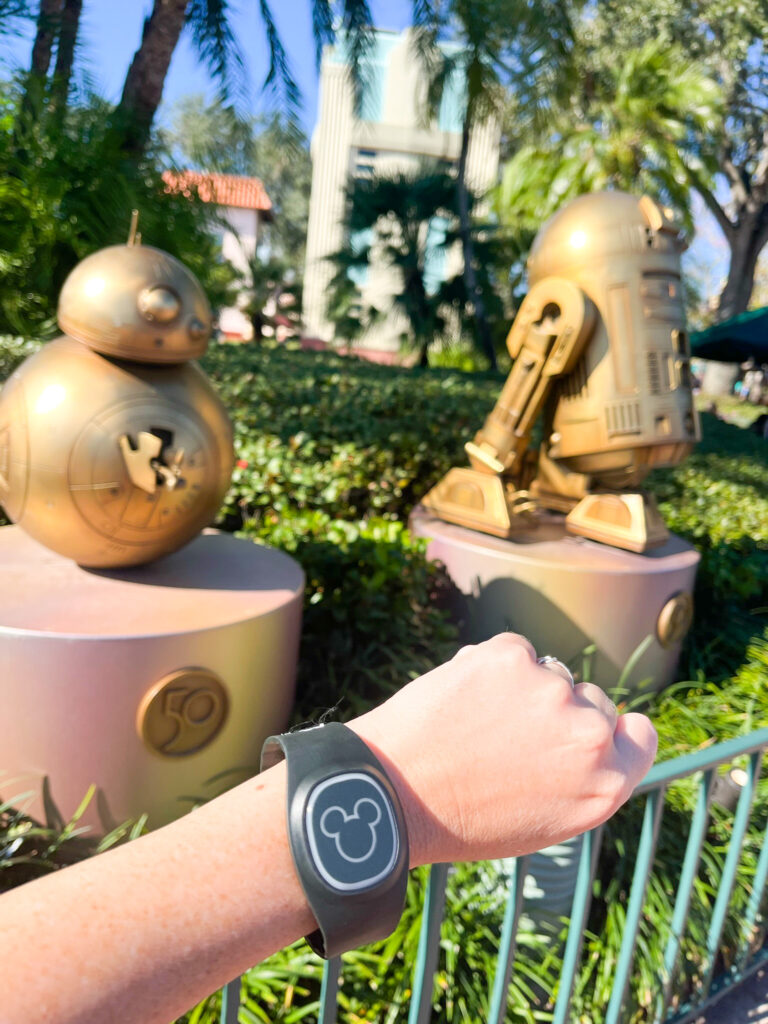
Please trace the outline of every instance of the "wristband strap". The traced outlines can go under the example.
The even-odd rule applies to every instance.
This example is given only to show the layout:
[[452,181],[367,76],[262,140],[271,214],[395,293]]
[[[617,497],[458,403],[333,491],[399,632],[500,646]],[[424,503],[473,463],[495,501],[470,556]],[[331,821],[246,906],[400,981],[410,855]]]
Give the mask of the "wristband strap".
[[287,816],[290,847],[297,874],[319,928],[305,938],[314,951],[326,959],[385,937],[397,927],[404,904],[409,863],[406,826],[399,799],[380,762],[359,736],[342,724],[331,723],[301,731],[267,738],[262,751],[261,770],[287,759]]

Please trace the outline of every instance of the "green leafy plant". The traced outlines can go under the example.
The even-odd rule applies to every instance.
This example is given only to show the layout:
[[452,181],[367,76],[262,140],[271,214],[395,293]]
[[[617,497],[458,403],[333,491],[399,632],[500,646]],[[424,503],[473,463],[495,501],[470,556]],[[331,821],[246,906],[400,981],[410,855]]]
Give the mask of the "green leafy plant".
[[768,610],[768,445],[755,434],[706,414],[702,415],[703,439],[689,458],[678,468],[655,472],[649,481],[669,528],[691,542],[703,555],[696,582],[694,627],[686,643],[682,672],[693,678],[699,670],[714,679],[728,677],[743,658],[746,643],[764,627]]
[[[482,421],[499,392],[500,376],[374,366],[362,361],[267,344],[261,347],[214,345],[203,362],[235,421],[237,464],[219,524],[294,554],[306,572],[306,602],[295,719],[315,720],[330,709],[344,719],[385,698],[395,688],[449,656],[458,641],[450,584],[439,567],[427,563],[422,542],[411,537],[403,524],[414,503],[451,465],[464,463],[462,445]],[[757,435],[704,415],[702,443],[683,466],[654,473],[649,482],[671,527],[702,551],[695,626],[681,667],[683,682],[644,700],[660,734],[660,758],[672,757],[751,730],[768,722],[768,570],[768,452]],[[465,1024],[485,1017],[503,917],[508,867],[501,864],[457,865],[449,878],[446,915],[433,1000],[435,1021]],[[598,1020],[604,1012],[619,946],[642,806],[635,801],[607,825],[573,1009],[583,1020]],[[391,940],[346,956],[339,1015],[342,1024],[400,1021],[409,997],[426,875],[414,871],[404,918]],[[695,780],[683,780],[670,788],[633,971],[628,1006],[632,1022],[648,1020],[659,988],[658,965],[666,940],[695,793]],[[257,1021],[316,1021],[322,965],[298,944],[248,971],[243,981],[243,1017]],[[25,821],[12,799],[0,813],[0,886],[6,862],[8,886],[98,849],[73,823]],[[715,807],[698,875],[675,993],[682,1001],[702,974],[704,937],[734,815]],[[524,932],[514,966],[509,1018],[531,1022],[548,1019],[561,965],[562,945]],[[740,940],[738,915],[748,897],[768,813],[768,784],[761,782],[727,921],[723,967]],[[29,343],[11,338],[0,345],[0,372],[7,374],[29,352]],[[220,997],[214,995],[187,1015],[188,1024],[214,1024]],[[18,795],[4,785],[4,797]]]
[[95,785],[89,788],[80,804],[68,821],[64,821],[51,796],[47,778],[43,781],[42,796],[47,818],[41,823],[23,810],[34,794],[30,792],[18,792],[16,780],[0,778],[6,799],[0,799],[0,893],[21,884],[135,838],[145,832],[146,814],[135,820],[126,821],[103,837],[93,837],[91,828],[79,824],[96,791]]
[[107,130],[108,104],[95,97],[87,103],[69,110],[64,118],[52,125],[34,111],[0,122],[0,332],[49,337],[55,333],[55,312],[62,283],[75,264],[94,250],[126,241],[132,208],[141,211],[140,227],[145,241],[177,256],[200,278],[215,308],[227,299],[235,273],[221,258],[218,243],[209,229],[209,216],[201,202],[168,191],[154,158],[135,162],[124,161],[117,138]]

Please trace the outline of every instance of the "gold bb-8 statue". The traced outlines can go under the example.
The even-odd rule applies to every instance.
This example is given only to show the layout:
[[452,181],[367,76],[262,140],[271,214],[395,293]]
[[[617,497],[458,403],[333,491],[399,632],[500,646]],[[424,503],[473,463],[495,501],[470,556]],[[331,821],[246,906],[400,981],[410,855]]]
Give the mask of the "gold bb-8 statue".
[[58,321],[65,334],[25,361],[11,376],[0,395],[0,501],[10,518],[41,543],[86,567],[111,568],[147,563],[184,545],[214,518],[228,485],[233,462],[232,431],[225,409],[193,360],[204,353],[211,331],[211,313],[205,294],[195,277],[174,257],[135,241],[135,219],[128,244],[101,249],[81,262],[67,278],[59,298]]

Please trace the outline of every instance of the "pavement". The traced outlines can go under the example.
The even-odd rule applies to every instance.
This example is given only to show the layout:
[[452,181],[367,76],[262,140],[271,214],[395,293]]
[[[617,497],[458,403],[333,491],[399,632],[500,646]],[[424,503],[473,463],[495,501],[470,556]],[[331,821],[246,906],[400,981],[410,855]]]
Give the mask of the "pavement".
[[768,1024],[768,969],[762,968],[749,979],[727,994],[711,1008],[695,1019],[695,1024]]

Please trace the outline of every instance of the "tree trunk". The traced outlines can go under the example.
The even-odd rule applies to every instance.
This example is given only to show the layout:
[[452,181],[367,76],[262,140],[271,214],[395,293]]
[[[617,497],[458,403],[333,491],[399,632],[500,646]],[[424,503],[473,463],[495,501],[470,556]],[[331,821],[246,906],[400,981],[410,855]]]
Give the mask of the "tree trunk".
[[165,80],[173,54],[184,26],[188,0],[154,0],[152,12],[145,20],[141,44],[135,55],[127,73],[120,102],[115,113],[115,122],[122,130],[124,137],[124,148],[130,155],[141,156],[146,148],[153,120],[161,100]]
[[466,112],[462,128],[462,138],[457,178],[457,185],[460,231],[464,263],[463,275],[467,294],[473,304],[481,349],[488,359],[493,370],[497,370],[497,362],[481,289],[478,283],[474,265],[474,249],[471,234],[469,203],[466,185],[466,167],[469,144],[469,111]]
[[718,323],[747,310],[752,291],[757,261],[765,242],[765,228],[762,223],[768,214],[768,210],[763,210],[763,216],[745,219],[739,226],[735,228],[729,242],[731,250],[731,258],[727,280],[719,297],[717,311]]
[[36,25],[36,33],[32,51],[29,73],[27,74],[21,105],[21,110],[26,119],[42,108],[46,79],[50,65],[54,43],[59,32],[63,0],[41,0]]
[[62,115],[66,107],[72,72],[80,18],[82,9],[82,0],[64,0],[64,6],[61,17],[61,27],[51,93],[51,106],[53,111]]
[[428,354],[429,344],[429,339],[421,342],[418,366],[421,368],[428,368],[429,366]]
[[263,335],[264,319],[261,312],[257,312],[252,314],[250,318],[253,331],[253,340],[259,344],[263,343]]
[[30,74],[41,79],[46,77],[49,69],[54,41],[59,30],[60,20],[63,4],[63,0],[41,0],[36,27],[36,33],[31,56]]

